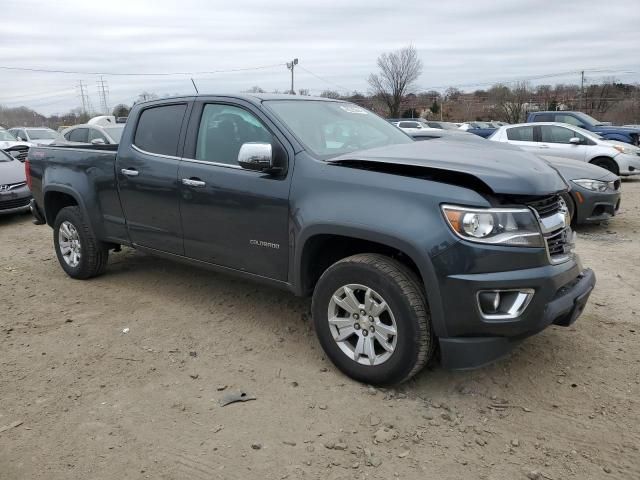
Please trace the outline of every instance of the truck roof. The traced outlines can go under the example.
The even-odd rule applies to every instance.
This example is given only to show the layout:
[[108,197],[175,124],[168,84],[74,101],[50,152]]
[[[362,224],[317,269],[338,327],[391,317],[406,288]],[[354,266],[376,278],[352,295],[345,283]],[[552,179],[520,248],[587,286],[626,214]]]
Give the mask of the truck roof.
[[267,93],[202,93],[195,95],[187,95],[167,97],[140,102],[137,104],[149,104],[174,100],[215,97],[219,98],[222,97],[238,99],[254,103],[259,103],[268,100],[284,100],[309,101],[345,102],[342,100],[328,98],[302,95],[281,94]]

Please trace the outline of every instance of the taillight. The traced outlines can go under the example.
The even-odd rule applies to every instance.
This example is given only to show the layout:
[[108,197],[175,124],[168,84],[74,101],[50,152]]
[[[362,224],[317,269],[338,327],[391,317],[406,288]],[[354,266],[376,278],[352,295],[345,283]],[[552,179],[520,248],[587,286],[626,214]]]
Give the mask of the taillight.
[[25,173],[27,185],[30,190],[32,189],[32,181],[30,167],[30,163],[27,157],[24,164],[25,166]]

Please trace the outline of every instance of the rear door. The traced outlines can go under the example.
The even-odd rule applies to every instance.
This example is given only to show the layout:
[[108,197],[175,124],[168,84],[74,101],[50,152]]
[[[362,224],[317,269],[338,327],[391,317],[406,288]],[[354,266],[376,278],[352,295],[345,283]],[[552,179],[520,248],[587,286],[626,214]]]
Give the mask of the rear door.
[[179,208],[179,195],[178,170],[182,131],[189,104],[185,101],[169,104],[152,105],[143,109],[140,114],[135,129],[123,143],[130,146],[119,150],[116,165],[119,192],[130,238],[134,244],[164,252],[183,255],[184,251]]
[[272,143],[274,152],[278,150],[291,161],[293,153],[286,150],[287,141],[263,113],[252,104],[236,100],[222,99],[195,103],[188,130],[184,154],[178,174],[185,250],[187,257],[283,281],[287,281],[288,261],[288,224],[289,220],[288,201],[292,164],[281,176],[243,169],[237,162],[240,147],[247,142]]
[[539,153],[539,145],[535,140],[535,130],[540,127],[529,125],[528,126],[510,127],[506,128],[507,143],[517,146],[525,150]]

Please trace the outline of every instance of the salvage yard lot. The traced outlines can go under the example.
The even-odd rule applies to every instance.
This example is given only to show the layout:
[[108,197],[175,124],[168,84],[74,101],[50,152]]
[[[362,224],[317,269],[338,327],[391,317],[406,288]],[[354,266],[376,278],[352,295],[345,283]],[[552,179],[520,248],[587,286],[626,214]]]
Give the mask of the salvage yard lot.
[[[0,217],[0,478],[87,479],[143,478],[230,479],[471,478],[501,479],[640,478],[640,178],[623,181],[622,212],[609,225],[579,228],[577,251],[598,276],[598,284],[584,315],[571,328],[552,327],[522,344],[510,357],[480,370],[448,373],[435,364],[397,389],[373,389],[342,376],[324,357],[308,320],[309,301],[258,285],[139,254],[129,248],[111,256],[106,275],[84,282],[70,279],[59,266],[53,252],[51,228],[32,225],[28,216]],[[243,389],[257,400],[220,407],[218,401],[224,394]]]

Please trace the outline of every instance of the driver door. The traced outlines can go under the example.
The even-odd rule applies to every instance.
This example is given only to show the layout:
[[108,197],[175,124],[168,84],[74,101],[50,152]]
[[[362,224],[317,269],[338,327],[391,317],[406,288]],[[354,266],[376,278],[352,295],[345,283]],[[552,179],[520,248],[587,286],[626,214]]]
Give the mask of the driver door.
[[[540,154],[566,158],[582,161],[584,161],[586,156],[587,148],[586,144],[587,140],[584,136],[568,128],[555,125],[540,125]],[[580,138],[583,143],[577,144],[570,143],[570,138]]]
[[251,106],[226,100],[218,102],[197,102],[188,129],[184,155],[180,163],[178,174],[180,194],[180,208],[184,241],[185,256],[206,262],[286,282],[288,276],[289,236],[289,191],[292,167],[278,175],[243,169],[238,163],[238,154],[242,144],[253,142],[285,145],[284,139],[261,113],[253,110]]

